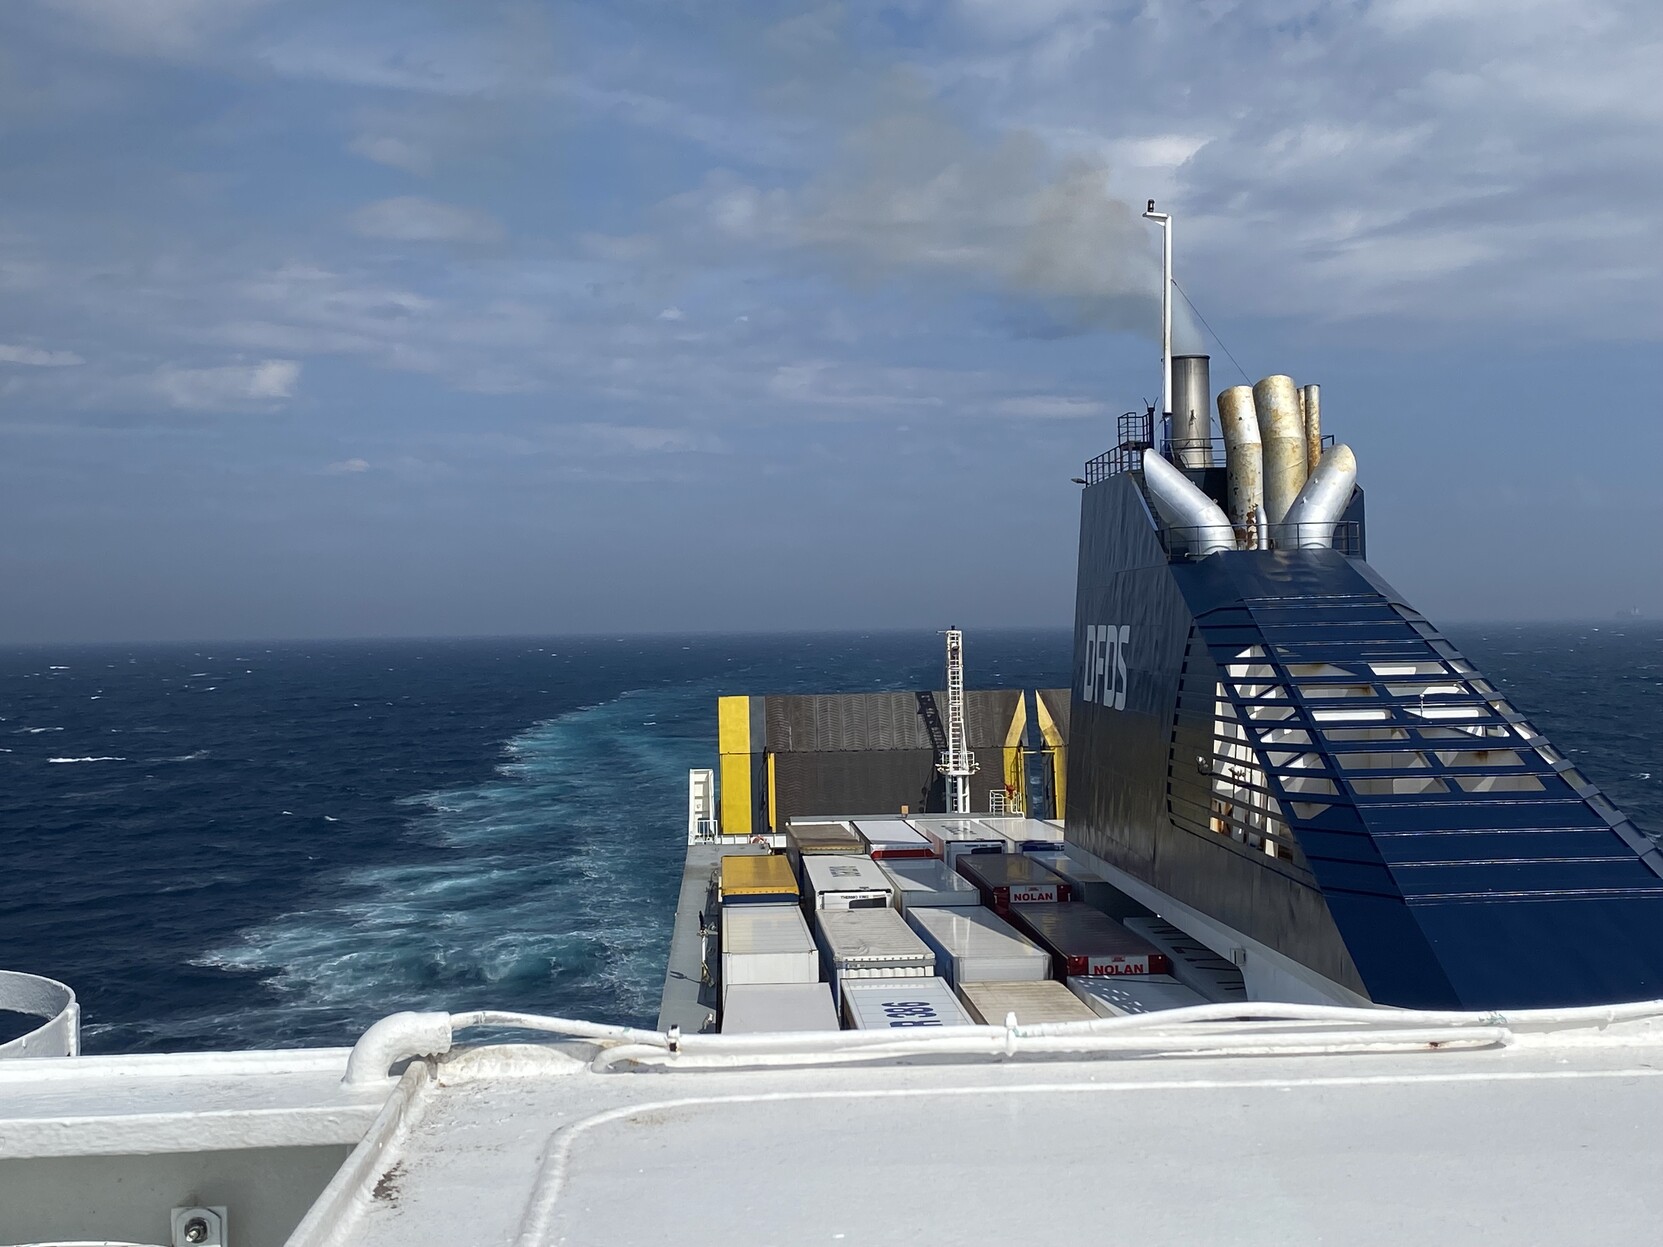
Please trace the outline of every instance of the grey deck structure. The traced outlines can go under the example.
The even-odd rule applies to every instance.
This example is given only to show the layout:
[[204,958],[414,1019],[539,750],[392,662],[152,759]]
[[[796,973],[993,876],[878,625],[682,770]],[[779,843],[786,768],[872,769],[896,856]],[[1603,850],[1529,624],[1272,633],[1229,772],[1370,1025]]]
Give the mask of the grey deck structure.
[[684,1034],[715,1030],[715,1020],[719,1014],[719,989],[713,977],[716,960],[715,935],[708,936],[712,974],[710,983],[704,971],[707,938],[701,931],[701,916],[713,932],[720,914],[713,883],[721,859],[731,854],[754,855],[768,852],[766,848],[749,845],[692,844],[688,846],[673,928],[658,1021],[659,1031],[679,1027]]
[[[611,1244],[621,1247],[744,1247],[764,1243],[1052,1245],[1072,1237],[1151,1247],[1328,1243],[1393,1247],[1406,1243],[1623,1244],[1655,1241],[1663,1194],[1655,1178],[1657,1120],[1663,1108],[1657,1036],[1586,1029],[1579,1034],[1396,1052],[1027,1059],[941,1057],[910,1064],[593,1073],[582,1063],[590,1048],[465,1049],[413,1069],[401,1089],[409,1104],[364,1141],[362,1174],[331,1187],[289,1247]],[[803,1139],[837,1163],[804,1163]]]

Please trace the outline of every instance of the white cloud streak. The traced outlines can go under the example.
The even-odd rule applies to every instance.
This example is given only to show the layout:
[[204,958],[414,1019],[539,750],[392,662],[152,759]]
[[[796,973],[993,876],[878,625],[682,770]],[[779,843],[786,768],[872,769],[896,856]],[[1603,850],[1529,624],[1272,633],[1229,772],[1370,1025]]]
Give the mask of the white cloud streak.
[[202,53],[264,5],[269,0],[36,0],[40,7],[61,23],[65,39],[125,56],[185,59]]
[[[850,14],[818,8],[759,36],[777,63],[815,88],[788,96],[777,79],[757,88],[795,111],[764,122],[713,87],[735,69],[664,45],[585,59],[582,77],[553,72],[537,45],[517,62],[503,33],[452,39],[393,9],[384,46],[325,17],[301,22],[268,9],[240,52],[305,83],[324,77],[351,92],[329,141],[386,168],[433,177],[432,194],[374,199],[388,175],[359,164],[368,187],[325,213],[341,234],[274,233],[218,255],[164,239],[137,258],[83,260],[80,245],[0,248],[0,290],[91,330],[73,340],[99,364],[60,372],[60,394],[82,385],[88,406],[111,403],[128,375],[180,410],[282,403],[299,376],[256,394],[244,363],[196,368],[198,347],[281,364],[323,355],[434,377],[451,390],[494,396],[557,393],[574,407],[617,408],[641,428],[667,403],[712,421],[763,419],[766,412],[954,412],[1041,419],[1096,414],[1079,377],[1036,378],[1027,365],[990,360],[980,396],[935,374],[868,359],[875,343],[929,336],[899,315],[880,326],[869,292],[895,286],[950,314],[968,290],[992,307],[993,337],[1052,332],[1011,307],[1039,303],[1059,327],[1153,330],[1156,232],[1136,215],[1148,187],[1178,214],[1179,272],[1210,316],[1325,322],[1372,344],[1470,326],[1550,326],[1572,336],[1662,334],[1663,235],[1650,205],[1663,187],[1649,152],[1663,108],[1642,81],[1663,26],[1644,6],[1596,0],[1575,10],[1545,1],[1499,10],[1492,4],[1380,3],[1366,10],[1315,0],[1201,7],[1053,0],[1023,9],[966,0],[913,52],[912,87],[897,86],[890,52],[854,46]],[[531,99],[583,112],[558,116],[539,141],[585,124],[634,126],[691,152],[681,189],[652,208],[620,204],[621,233],[577,237],[523,223],[497,186],[445,178]],[[81,356],[28,344],[0,349],[0,363],[33,365],[43,404],[46,366]],[[1251,66],[1241,74],[1173,76],[1172,64]],[[162,6],[169,30],[190,24],[192,0]],[[829,298],[810,284],[831,271],[848,280]],[[707,168],[712,151],[731,155],[732,171]]]
[[1002,400],[994,406],[999,414],[1022,418],[1057,419],[1099,418],[1109,414],[1109,406],[1100,400],[1070,395],[1033,395]]
[[350,142],[348,150],[373,162],[417,175],[432,174],[434,163],[433,153],[422,144],[397,136],[382,134],[359,134]]
[[356,233],[366,237],[403,242],[436,242],[489,243],[501,240],[504,235],[502,225],[487,213],[418,196],[401,196],[366,204],[352,213],[351,222]]
[[77,366],[85,363],[84,359],[73,351],[48,349],[26,344],[10,344],[0,343],[0,362],[27,366],[52,368]]
[[1655,159],[1663,100],[1651,87],[1663,48],[1663,11],[1643,0],[1388,0],[1364,6],[1333,0],[1236,0],[1205,6],[1058,0],[1024,8],[962,0],[957,9],[962,42],[931,70],[944,91],[975,94],[980,112],[1086,154],[1117,156],[1117,185],[1172,201],[1178,218],[1180,271],[1209,296],[1209,309],[1358,326],[1372,341],[1419,340],[1483,324],[1510,325],[1532,333],[1655,338],[1663,334],[1663,308],[1651,293],[1663,279],[1663,223],[1652,208],[1663,192],[1663,168]]
[[[846,135],[828,167],[799,188],[757,186],[723,170],[710,174],[699,188],[673,197],[659,207],[668,234],[656,250],[732,255],[735,250],[772,249],[812,258],[858,287],[906,276],[1040,304],[1063,330],[1109,329],[1151,335],[1157,330],[1161,270],[1140,211],[1113,194],[1107,165],[1083,156],[1059,156],[1038,135],[1018,129],[978,136],[920,94],[916,83],[902,80],[889,85],[887,106]],[[1198,349],[1201,338],[1180,303],[1173,326],[1180,349]],[[594,240],[597,253],[627,257],[631,239]]]
[[293,360],[271,359],[256,363],[197,368],[167,366],[157,371],[153,380],[156,390],[166,402],[178,410],[200,412],[272,411],[292,397],[301,372],[301,364]]

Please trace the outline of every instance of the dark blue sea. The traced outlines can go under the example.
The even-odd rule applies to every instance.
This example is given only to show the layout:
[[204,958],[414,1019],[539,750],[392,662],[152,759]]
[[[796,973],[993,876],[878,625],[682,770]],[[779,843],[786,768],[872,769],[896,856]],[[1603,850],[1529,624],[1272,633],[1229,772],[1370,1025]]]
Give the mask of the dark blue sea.
[[[64,979],[79,991],[89,1052],[349,1043],[372,1019],[396,1009],[498,1006],[645,1024],[654,1020],[683,855],[687,769],[715,763],[715,698],[725,692],[853,691],[931,686],[940,680],[941,638],[931,632],[865,635],[616,638],[35,648],[0,654],[0,966]],[[1450,629],[1471,659],[1650,832],[1663,831],[1663,625],[1619,624]],[[1062,686],[1070,675],[1069,636],[1062,631],[971,632],[966,651],[973,686]]]

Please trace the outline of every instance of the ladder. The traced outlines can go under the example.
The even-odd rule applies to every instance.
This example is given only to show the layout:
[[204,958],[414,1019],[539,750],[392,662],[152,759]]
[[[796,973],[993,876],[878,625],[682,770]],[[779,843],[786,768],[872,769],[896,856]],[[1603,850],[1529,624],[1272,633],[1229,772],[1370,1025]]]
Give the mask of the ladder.
[[946,633],[947,716],[946,727],[946,746],[942,751],[937,770],[946,777],[946,805],[948,813],[968,814],[970,810],[970,778],[978,768],[974,756],[967,746],[965,722],[965,702],[962,631],[950,628]]

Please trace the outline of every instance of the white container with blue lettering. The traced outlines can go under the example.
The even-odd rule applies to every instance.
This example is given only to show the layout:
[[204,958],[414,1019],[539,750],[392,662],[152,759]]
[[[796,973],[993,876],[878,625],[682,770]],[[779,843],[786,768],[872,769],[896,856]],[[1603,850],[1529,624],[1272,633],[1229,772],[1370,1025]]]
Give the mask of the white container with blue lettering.
[[924,1033],[945,1026],[971,1025],[971,1021],[951,988],[940,978],[932,976],[906,979],[850,981],[843,985],[841,1012],[847,1029],[913,1031]]
[[832,982],[834,999],[840,998],[840,990],[851,981],[928,977],[935,973],[935,955],[924,941],[910,928],[897,911],[887,908],[827,909],[815,913],[815,936],[821,949],[828,980]]

